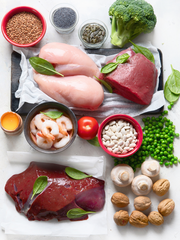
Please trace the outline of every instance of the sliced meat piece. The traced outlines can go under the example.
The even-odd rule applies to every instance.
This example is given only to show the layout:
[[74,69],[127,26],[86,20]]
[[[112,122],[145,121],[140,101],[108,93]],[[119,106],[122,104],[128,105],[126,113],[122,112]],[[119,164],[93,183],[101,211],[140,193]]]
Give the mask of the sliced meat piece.
[[[113,92],[118,94],[130,100],[139,104],[146,105],[150,104],[155,88],[157,80],[157,70],[154,64],[150,61],[143,55],[139,53],[131,55],[127,62],[123,64],[119,64],[116,70],[115,70],[111,73],[106,75],[101,73],[99,79],[103,79],[111,85],[113,89]],[[126,50],[122,52],[125,54]],[[114,61],[113,59],[111,62]]]
[[92,59],[85,53],[79,49],[73,46],[64,43],[60,43],[54,42],[53,43],[49,43],[43,46],[40,51],[39,56],[39,57],[44,59],[48,61],[54,65],[56,70],[66,76],[83,75],[90,77],[96,76],[97,78],[99,75],[99,70],[98,68]]
[[65,77],[54,76],[50,76],[44,75],[34,72],[34,79],[37,83],[42,91],[53,99],[70,107],[84,108],[88,109],[93,110],[97,109],[101,104],[102,103],[104,98],[104,94],[102,86],[95,80],[89,77],[81,75]]
[[[75,180],[69,177],[65,172],[65,167],[57,164],[45,163],[31,162],[28,168],[23,172],[19,174],[13,175],[7,182],[5,186],[5,191],[11,196],[15,203],[17,211],[25,214],[29,220],[33,220],[46,221],[55,218],[60,221],[61,220],[67,220],[67,213],[70,209],[77,208],[83,209],[87,211],[94,211],[92,212],[102,211],[105,201],[104,181],[93,177],[86,178],[81,180]],[[42,175],[48,176],[48,184],[46,188],[38,195],[37,195],[31,200],[32,193],[35,180]],[[87,219],[88,215],[87,214],[82,217],[73,220],[80,220]]]

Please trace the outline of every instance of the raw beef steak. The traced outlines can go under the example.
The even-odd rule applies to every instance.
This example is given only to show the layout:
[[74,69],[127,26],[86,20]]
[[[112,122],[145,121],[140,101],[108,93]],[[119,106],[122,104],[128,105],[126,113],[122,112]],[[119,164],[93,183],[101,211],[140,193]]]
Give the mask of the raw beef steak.
[[[91,211],[96,212],[102,210],[105,202],[104,181],[96,178],[92,177],[85,178],[81,180],[76,180],[71,178],[66,174],[65,169],[66,167],[61,165],[48,163],[43,163],[31,162],[28,168],[23,172],[19,174],[14,175],[6,182],[5,190],[12,198],[14,200],[17,211],[25,214],[29,220],[33,220],[46,221],[55,218],[59,221],[69,219],[67,216],[67,212],[71,209],[75,208],[79,208],[87,211]],[[48,177],[48,185],[42,192],[31,199],[32,195],[33,187],[35,181],[38,177],[44,175]],[[84,220],[88,218],[87,214],[80,218],[72,219],[75,220]]]

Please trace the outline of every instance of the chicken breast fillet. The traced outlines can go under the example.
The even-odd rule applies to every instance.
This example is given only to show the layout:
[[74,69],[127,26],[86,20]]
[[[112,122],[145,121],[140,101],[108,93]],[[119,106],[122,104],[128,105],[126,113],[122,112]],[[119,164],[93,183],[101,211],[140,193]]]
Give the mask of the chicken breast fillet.
[[48,61],[53,64],[56,70],[65,76],[84,75],[90,77],[95,77],[93,76],[99,77],[100,72],[98,68],[92,59],[85,53],[79,49],[73,46],[64,43],[52,42],[54,43],[49,43],[43,46],[40,51],[39,56],[39,57],[44,59]]
[[68,106],[93,110],[97,109],[101,104],[102,103],[104,98],[104,94],[102,86],[95,80],[90,77],[85,76],[81,75],[71,76],[66,77],[52,76],[43,75],[36,72],[34,72],[33,76],[40,89],[46,94],[55,100]]

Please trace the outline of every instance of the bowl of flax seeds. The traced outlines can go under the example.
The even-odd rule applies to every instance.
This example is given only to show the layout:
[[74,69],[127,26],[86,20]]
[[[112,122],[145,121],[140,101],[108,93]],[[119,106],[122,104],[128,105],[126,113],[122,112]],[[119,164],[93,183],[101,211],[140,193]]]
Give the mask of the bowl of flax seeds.
[[10,10],[4,17],[1,24],[1,28],[3,35],[8,42],[15,46],[20,47],[31,47],[39,43],[44,36],[45,35],[47,26],[44,17],[36,9],[26,6],[20,6]]

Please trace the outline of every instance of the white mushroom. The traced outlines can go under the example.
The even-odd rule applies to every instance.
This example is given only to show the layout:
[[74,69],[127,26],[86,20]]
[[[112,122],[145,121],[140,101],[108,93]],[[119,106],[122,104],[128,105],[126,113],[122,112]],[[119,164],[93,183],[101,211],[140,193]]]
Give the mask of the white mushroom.
[[126,186],[130,185],[134,177],[134,172],[133,170],[129,165],[125,164],[119,164],[117,165],[112,169],[111,174],[111,178],[113,182],[116,186],[122,187],[126,187]]
[[133,179],[131,187],[134,194],[137,195],[146,195],[151,191],[153,183],[151,179],[148,177],[144,175],[141,175],[137,176]]
[[141,166],[141,170],[142,174],[143,174],[149,177],[154,177],[158,175],[160,171],[160,165],[158,161],[154,160],[147,160],[146,162],[145,160]]

